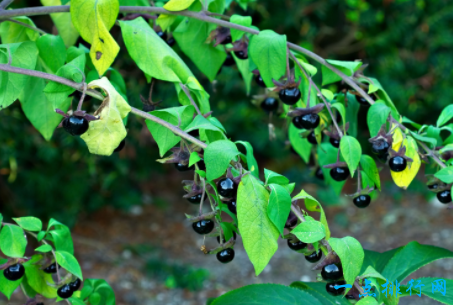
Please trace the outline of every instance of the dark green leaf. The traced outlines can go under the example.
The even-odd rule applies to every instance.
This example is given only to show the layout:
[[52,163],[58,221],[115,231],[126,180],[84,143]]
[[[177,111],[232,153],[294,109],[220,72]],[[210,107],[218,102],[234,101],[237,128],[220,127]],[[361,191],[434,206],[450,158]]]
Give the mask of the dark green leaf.
[[361,157],[362,150],[359,142],[355,138],[350,136],[344,135],[341,139],[340,144],[340,148],[341,154],[348,166],[352,177],[359,164]]
[[267,169],[264,169],[265,180],[265,184],[269,184],[273,183],[277,184],[282,185],[288,184],[290,182],[289,179],[284,176]]
[[338,297],[330,295],[326,290],[326,284],[322,282],[294,282],[289,286],[291,287],[299,289],[309,294],[314,297],[316,297],[321,304],[326,305],[350,305],[349,301],[342,297]]
[[301,134],[302,130],[298,129],[292,124],[290,124],[289,129],[289,139],[291,144],[293,148],[301,157],[304,161],[306,163],[308,163],[310,158],[311,150],[313,145],[311,143],[310,144],[306,138],[302,138],[300,134]]
[[362,168],[366,174],[371,180],[380,191],[381,189],[379,172],[375,163],[374,159],[367,155],[362,155],[360,160],[360,164]]
[[[362,61],[347,62],[349,61],[327,60],[326,59],[327,62],[348,76],[352,76],[354,72],[358,70],[362,65]],[[343,79],[327,67],[323,65],[322,68],[322,84],[323,86],[329,84],[339,81]]]
[[237,141],[234,143],[243,145],[245,147],[246,151],[247,168],[254,176],[259,177],[259,171],[258,164],[254,156],[254,153],[253,148],[249,142],[243,141]]
[[389,115],[391,111],[391,109],[383,103],[381,102],[376,102],[376,103],[372,105],[368,111],[367,115],[367,119],[368,127],[369,128],[371,137],[375,137],[378,133],[382,125],[386,123]]
[[440,127],[445,124],[450,120],[453,118],[453,105],[448,105],[448,106],[444,108],[439,117],[437,121],[437,127]]
[[290,195],[287,190],[283,187],[277,184],[268,184],[271,191],[267,208],[267,213],[269,218],[278,230],[283,237],[284,234],[284,226],[289,215],[291,207],[291,199]]
[[46,70],[50,73],[55,74],[58,70],[61,67],[65,64],[66,56],[66,48],[63,40],[60,36],[56,36],[48,34],[40,37],[36,42],[39,52],[39,56],[43,63]]

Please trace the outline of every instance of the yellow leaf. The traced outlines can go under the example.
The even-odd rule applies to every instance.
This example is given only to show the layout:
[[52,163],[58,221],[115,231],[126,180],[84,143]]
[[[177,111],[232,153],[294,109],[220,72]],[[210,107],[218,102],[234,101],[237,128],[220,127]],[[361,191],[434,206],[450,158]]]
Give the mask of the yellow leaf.
[[177,16],[175,15],[171,15],[161,14],[156,21],[157,23],[161,28],[164,31],[172,25],[177,18]]
[[[397,151],[402,143],[406,148],[406,156],[412,159],[413,161],[412,163],[408,162],[408,166],[404,171],[400,172],[395,172],[391,171],[391,175],[396,185],[404,189],[408,187],[417,174],[421,164],[420,158],[418,154],[418,149],[417,145],[415,141],[412,137],[407,136],[403,141],[396,142],[393,143],[392,148]],[[402,139],[401,131],[398,129],[400,134]],[[395,133],[394,136],[394,140],[395,142]],[[399,140],[399,138],[396,139]]]
[[126,137],[127,133],[122,119],[127,116],[131,109],[127,102],[124,99],[114,88],[106,77],[101,78],[103,79],[93,81],[88,84],[88,88],[100,88],[108,95],[95,113],[96,116],[100,116],[100,120],[92,121],[90,122],[88,131],[80,137],[86,142],[90,153],[109,156],[118,146],[122,140]]
[[186,9],[192,5],[192,3],[196,0],[171,0],[162,7],[169,11],[181,11]]

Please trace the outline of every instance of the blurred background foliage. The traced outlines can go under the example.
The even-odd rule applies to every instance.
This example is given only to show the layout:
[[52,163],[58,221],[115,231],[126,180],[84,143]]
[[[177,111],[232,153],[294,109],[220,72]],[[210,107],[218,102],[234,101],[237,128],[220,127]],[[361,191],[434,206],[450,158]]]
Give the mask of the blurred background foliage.
[[[326,58],[344,60],[361,59],[369,65],[364,74],[378,78],[402,114],[419,123],[434,124],[441,109],[453,100],[452,80],[453,66],[453,2],[446,0],[429,1],[419,0],[345,0],[288,1],[274,0],[261,0],[249,3],[246,12],[234,1],[227,13],[253,16],[253,24],[262,29],[271,29],[288,36],[288,40],[310,49]],[[131,115],[127,127],[129,132],[124,151],[109,157],[90,156],[83,141],[57,129],[51,141],[47,143],[27,120],[18,102],[0,113],[0,211],[7,215],[33,215],[46,218],[54,217],[73,226],[79,217],[87,215],[105,205],[124,210],[148,201],[153,189],[149,187],[155,179],[181,180],[181,176],[172,166],[156,163],[158,149],[142,120]],[[271,119],[276,128],[277,140],[269,141],[268,125],[270,118],[258,107],[252,104],[236,67],[223,67],[215,82],[211,83],[175,47],[209,93],[214,114],[224,125],[232,139],[249,141],[253,145],[259,165],[282,173],[297,183],[315,182],[312,173],[313,168],[307,167],[298,156],[294,155],[286,144],[286,121],[275,117]],[[127,54],[119,28],[115,26],[111,31],[122,49],[113,66],[120,71],[126,81],[129,103],[141,109],[140,94],[147,97],[149,88],[144,76]],[[162,107],[178,106],[174,85],[157,82],[153,95],[153,101],[163,100]],[[48,16],[32,17],[37,26],[50,33],[54,32],[51,20]],[[338,198],[325,187],[320,199],[327,204],[337,202]],[[40,6],[37,0],[16,0],[12,7]],[[366,127],[362,124],[364,132],[358,137],[368,153]],[[263,90],[253,82],[251,95],[260,94]],[[84,106],[85,110],[92,111],[97,102],[92,100]],[[400,192],[389,182],[387,189],[396,194]],[[422,182],[414,182],[410,189],[415,190]],[[367,109],[361,109],[359,116],[364,117]],[[168,188],[168,192],[182,191]],[[170,206],[175,203],[161,202]]]

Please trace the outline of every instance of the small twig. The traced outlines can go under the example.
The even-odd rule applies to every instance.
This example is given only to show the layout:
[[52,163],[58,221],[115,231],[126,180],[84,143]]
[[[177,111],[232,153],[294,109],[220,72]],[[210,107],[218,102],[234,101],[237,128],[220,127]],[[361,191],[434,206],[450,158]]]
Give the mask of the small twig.
[[290,79],[290,67],[289,62],[290,52],[289,48],[287,48],[286,61],[286,69],[287,81],[291,80]]
[[14,0],[3,0],[0,4],[0,10],[3,10],[7,8]]
[[[77,107],[77,111],[81,111],[83,102],[85,98],[87,89],[87,85],[84,80],[83,84],[83,88],[82,95],[80,99]],[[84,78],[85,80],[85,77]]]
[[292,203],[291,204],[291,210],[296,216],[297,217],[298,217],[301,222],[305,222],[306,221],[304,217],[300,211],[299,210],[297,205]]
[[152,102],[152,95],[155,82],[156,81],[155,78],[152,78],[151,84],[148,97],[148,101],[151,102]]
[[364,290],[363,289],[359,284],[357,280],[357,278],[354,282],[354,287],[356,287],[356,288],[359,292],[359,294],[364,294]]
[[8,18],[7,21],[15,23],[27,28],[28,28],[37,32],[43,35],[49,34],[48,33],[36,27],[34,27],[30,25],[11,18]]
[[360,166],[358,166],[357,170],[358,174],[357,179],[359,180],[357,180],[358,182],[357,193],[360,193],[362,191],[361,176]]
[[204,203],[205,197],[206,187],[206,183],[204,178],[200,177],[203,184],[202,196],[201,199],[199,207],[199,215],[203,214],[202,213],[203,201]]
[[191,103],[194,107],[198,115],[202,115],[201,111],[200,110],[195,102],[192,97],[189,90],[187,88],[184,84],[180,83],[180,85],[182,89],[189,99]]
[[309,108],[310,106],[310,98],[311,92],[312,82],[313,82],[310,75],[309,82],[309,86],[308,90],[307,103],[306,107]]

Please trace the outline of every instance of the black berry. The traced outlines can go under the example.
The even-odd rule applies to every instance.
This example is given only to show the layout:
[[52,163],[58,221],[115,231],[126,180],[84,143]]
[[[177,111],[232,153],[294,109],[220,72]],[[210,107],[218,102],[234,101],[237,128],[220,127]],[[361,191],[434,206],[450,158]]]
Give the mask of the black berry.
[[354,295],[350,294],[346,294],[345,297],[347,299],[355,299]]
[[263,79],[261,75],[256,75],[255,78],[256,83],[261,87],[266,88],[266,84],[265,84]]
[[228,51],[227,56],[223,64],[225,66],[231,66],[235,64],[235,61],[232,55]]
[[304,129],[304,127],[302,123],[302,118],[301,116],[297,116],[292,119],[292,121],[293,125],[297,128],[300,129]]
[[388,150],[390,146],[388,142],[383,140],[378,141],[372,143],[372,152],[375,154],[379,155],[383,155],[387,154]]
[[228,178],[222,178],[217,184],[217,188],[219,193],[222,197],[231,198],[236,196],[237,189],[237,185],[232,179]]
[[320,118],[318,114],[314,113],[310,113],[301,116],[301,123],[304,129],[313,129],[319,126],[320,120]]
[[436,183],[426,186],[429,188],[427,189],[437,189],[439,185]]
[[81,286],[82,283],[80,279],[78,277],[77,279],[69,284],[70,287],[73,292],[78,291]]
[[314,263],[320,260],[322,256],[322,251],[320,250],[316,251],[318,252],[314,251],[314,252],[310,254],[305,256],[305,259],[309,262]]
[[69,133],[74,136],[78,136],[83,134],[88,130],[89,124],[88,120],[86,118],[78,116],[71,116],[64,119],[62,124],[64,129]]
[[171,47],[172,47],[176,44],[176,40],[172,37],[167,40],[167,44]]
[[315,173],[316,178],[321,179],[319,180],[324,180],[324,175],[322,169],[319,167],[318,167]]
[[192,224],[193,229],[199,234],[203,235],[208,234],[213,230],[214,226],[214,222],[212,220],[206,219],[208,220],[201,220]]
[[338,167],[330,169],[330,173],[331,177],[336,181],[343,181],[347,179],[349,177],[350,173],[349,169],[346,167]]
[[187,165],[184,165],[180,163],[175,163],[175,167],[177,170],[182,172],[190,170],[194,169],[193,168],[193,166],[191,167],[189,167],[187,163]]
[[316,137],[314,131],[312,131],[307,137],[308,142],[314,145],[317,145],[318,143],[316,139]]
[[371,201],[371,197],[368,195],[360,195],[356,197],[353,200],[354,205],[358,207],[359,208],[364,208],[368,207]]
[[216,254],[218,261],[225,264],[230,262],[234,259],[235,253],[233,249],[232,248],[228,248],[221,251]]
[[340,139],[332,138],[329,139],[329,140],[332,145],[333,146],[337,148],[339,148],[340,144]]
[[338,282],[334,282],[328,283],[326,285],[326,291],[330,294],[334,296],[338,296],[343,294],[345,290],[345,287],[341,287],[337,289],[334,288],[337,286],[347,285],[345,281],[336,281]]
[[125,140],[123,139],[118,146],[114,151],[114,152],[118,152],[122,150],[124,148],[125,144]]
[[[198,194],[188,198],[186,199],[191,203],[196,204],[200,204],[202,197],[202,193],[200,193]],[[207,197],[207,194],[205,194],[205,201]]]
[[231,36],[227,36],[220,44],[222,45],[226,45],[232,43],[232,38]]
[[297,216],[292,212],[290,212],[284,227],[288,229],[294,227],[297,223]]
[[307,244],[299,240],[298,240],[294,242],[289,239],[288,238],[287,243],[289,247],[289,248],[295,251],[301,250],[307,247]]
[[283,103],[287,104],[288,105],[293,105],[297,103],[301,97],[301,93],[299,89],[297,87],[295,88],[291,88],[283,89],[279,91],[279,96]]
[[234,214],[237,214],[237,204],[235,199],[228,201],[228,203],[227,203],[229,211]]
[[261,104],[261,108],[268,113],[271,112],[277,111],[279,107],[279,103],[277,99],[271,97],[267,97]]
[[437,193],[437,197],[440,202],[444,204],[448,204],[448,203],[452,202],[452,200],[451,191],[447,190],[444,190],[444,191]]
[[321,274],[322,278],[327,281],[335,281],[340,280],[343,276],[343,272],[342,267],[340,263],[334,263],[326,265],[322,268]]
[[[365,105],[370,106],[369,102],[363,97],[358,95],[356,95],[356,98],[357,102],[363,105]],[[376,96],[373,94],[369,96],[374,100],[376,100]]]
[[42,303],[38,303],[35,305],[44,305],[44,303],[40,302]]
[[162,31],[157,31],[159,32],[156,32],[158,36],[164,40],[168,39],[167,38],[167,34],[166,33]]
[[396,157],[392,157],[389,161],[389,164],[390,170],[396,172],[400,172],[405,170],[407,166],[407,160],[400,156],[394,156]]
[[248,55],[243,51],[235,51],[234,53],[238,59],[244,60],[248,58]]
[[25,268],[20,264],[14,264],[16,265],[12,265],[6,268],[3,272],[5,278],[10,281],[16,281],[22,278],[25,272]]
[[[235,241],[237,237],[236,232],[233,231],[233,238]],[[220,242],[220,236],[217,236],[217,240],[219,244]],[[226,242],[224,238],[222,239],[223,241],[224,244]]]
[[73,291],[70,286],[69,284],[66,284],[62,286],[57,290],[57,294],[60,298],[65,299],[69,298],[73,295]]
[[54,263],[50,265],[44,269],[43,270],[45,273],[52,274],[56,273],[57,269],[57,267],[56,263]]

